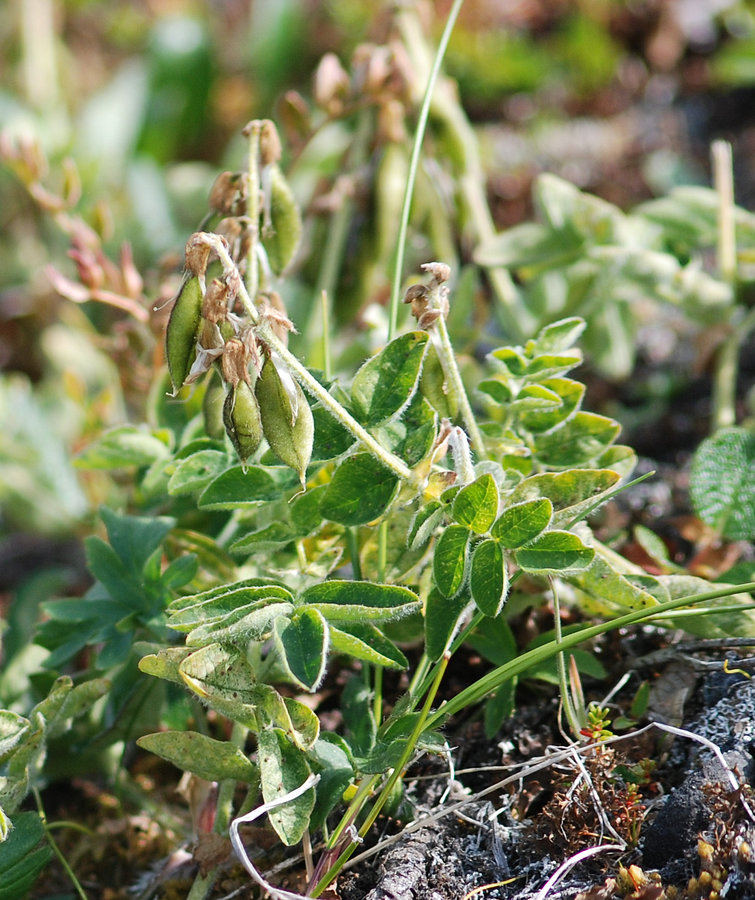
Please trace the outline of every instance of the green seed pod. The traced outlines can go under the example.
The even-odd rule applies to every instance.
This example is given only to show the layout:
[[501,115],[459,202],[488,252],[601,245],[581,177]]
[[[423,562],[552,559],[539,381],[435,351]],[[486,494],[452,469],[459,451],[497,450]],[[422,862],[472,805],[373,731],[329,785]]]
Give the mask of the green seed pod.
[[196,350],[196,346],[201,320],[201,313],[203,297],[198,277],[194,276],[184,281],[172,309],[166,331],[166,356],[174,397],[179,392],[189,373]]
[[311,410],[302,389],[286,370],[282,376],[272,359],[268,357],[254,387],[260,411],[263,431],[272,451],[284,463],[296,471],[303,486],[305,481],[306,470],[311,457],[314,433],[314,424]]
[[212,368],[206,385],[202,403],[202,412],[206,434],[210,437],[217,440],[221,440],[225,430],[224,413],[224,403],[225,393],[221,379],[216,370]]
[[276,275],[281,273],[293,258],[301,238],[302,226],[300,212],[288,182],[277,164],[269,165],[269,229],[263,229],[263,242],[271,268]]
[[261,443],[263,434],[259,408],[256,397],[249,384],[241,379],[227,394],[223,406],[223,419],[227,433],[236,450],[243,466],[256,451]]

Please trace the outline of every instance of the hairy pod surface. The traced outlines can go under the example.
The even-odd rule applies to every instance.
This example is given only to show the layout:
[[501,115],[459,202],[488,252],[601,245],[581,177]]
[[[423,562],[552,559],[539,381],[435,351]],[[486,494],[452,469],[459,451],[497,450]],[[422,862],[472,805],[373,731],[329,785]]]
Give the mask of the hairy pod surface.
[[209,437],[221,441],[225,428],[224,415],[225,393],[221,379],[217,372],[213,369],[210,374],[202,401],[202,409],[205,431]]
[[314,425],[312,413],[303,391],[296,381],[290,378],[290,385],[285,383],[272,359],[267,358],[255,386],[255,390],[260,412],[264,434],[274,454],[284,463],[296,471],[304,485],[306,469],[311,457],[314,434]]
[[172,308],[166,331],[166,356],[174,397],[178,393],[188,376],[196,351],[196,347],[201,321],[201,313],[203,298],[201,286],[198,277],[194,276],[184,282]]
[[257,451],[263,436],[263,431],[259,406],[254,392],[246,381],[240,380],[226,395],[223,407],[223,421],[228,435],[243,465]]
[[270,164],[270,217],[271,233],[264,236],[263,241],[271,268],[275,274],[280,274],[291,261],[297,249],[301,237],[302,227],[300,212],[288,182],[277,164]]

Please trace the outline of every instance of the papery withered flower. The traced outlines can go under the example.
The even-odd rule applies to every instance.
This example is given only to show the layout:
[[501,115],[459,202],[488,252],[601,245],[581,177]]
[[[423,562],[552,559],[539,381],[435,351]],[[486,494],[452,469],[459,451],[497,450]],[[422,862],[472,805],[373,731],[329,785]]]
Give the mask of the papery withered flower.
[[260,160],[262,166],[267,166],[276,163],[281,159],[282,153],[282,148],[280,138],[275,124],[269,118],[261,121],[259,138]]
[[342,112],[345,98],[348,94],[350,89],[350,79],[337,56],[330,51],[321,58],[314,76],[313,95],[315,104],[332,116],[337,116]]
[[233,386],[237,385],[241,380],[250,383],[249,362],[249,352],[243,341],[239,338],[233,338],[226,342],[223,349],[221,366],[224,381]]
[[133,262],[133,255],[131,247],[129,243],[125,243],[121,245],[120,262],[120,269],[122,282],[126,296],[136,299],[141,296],[143,289],[143,280],[141,275]]
[[225,279],[215,278],[209,283],[202,305],[202,317],[209,322],[218,324],[226,319],[230,304],[233,300],[229,285]]
[[245,196],[246,188],[245,179],[238,173],[224,171],[217,176],[211,188],[208,201],[210,208],[226,216],[237,215],[244,211],[245,203]]
[[427,287],[421,284],[412,284],[406,291],[403,300],[404,304],[411,304],[411,313],[418,322],[429,312],[429,293]]
[[289,332],[297,333],[293,323],[286,314],[285,305],[279,293],[275,291],[270,291],[260,295],[259,299],[261,316],[269,325],[274,333],[283,343],[287,344]]
[[212,247],[207,235],[203,232],[196,232],[190,236],[185,247],[185,264],[186,270],[195,276],[199,277],[203,282],[212,252]]
[[91,290],[96,290],[105,284],[105,274],[102,267],[97,259],[97,255],[90,250],[85,248],[72,248],[66,253],[74,262],[77,268],[78,276],[81,283]]
[[289,89],[278,103],[277,118],[285,134],[287,145],[297,147],[304,142],[311,131],[311,118],[309,106],[300,93]]
[[215,233],[223,237],[228,244],[231,255],[235,260],[241,258],[241,245],[243,236],[245,229],[244,220],[238,217],[225,217],[218,222],[214,229]]
[[389,47],[366,43],[360,45],[355,49],[352,60],[352,70],[354,74],[355,87],[361,92],[375,99],[383,93],[393,73],[392,55]]
[[450,279],[451,273],[451,268],[447,264],[439,262],[429,262],[421,265],[422,269],[431,275],[434,283],[431,287],[445,283]]

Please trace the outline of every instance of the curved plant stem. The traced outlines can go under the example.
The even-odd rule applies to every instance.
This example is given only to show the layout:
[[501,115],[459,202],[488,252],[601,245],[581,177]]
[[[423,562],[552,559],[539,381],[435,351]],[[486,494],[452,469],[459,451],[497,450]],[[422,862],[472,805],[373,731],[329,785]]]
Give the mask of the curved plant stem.
[[[731,289],[736,301],[738,281],[732,151],[731,144],[723,140],[713,142],[711,150],[715,191],[718,195],[717,262],[719,276]],[[733,311],[735,319],[732,330],[718,350],[714,374],[712,404],[712,430],[734,425],[736,421],[736,388],[739,369],[739,355],[741,346],[755,327],[755,309],[745,316],[738,306]]]
[[485,458],[486,452],[482,435],[480,431],[465,388],[461,376],[453,349],[451,345],[444,317],[440,316],[435,325],[440,339],[439,357],[446,376],[450,381],[455,395],[458,401],[463,423],[470,439],[471,445],[480,459]]
[[435,727],[450,716],[479,701],[506,681],[535,665],[583,642],[606,632],[660,616],[667,612],[694,604],[729,596],[735,593],[747,593],[755,591],[755,582],[753,582],[669,600],[651,607],[635,611],[564,636],[560,643],[555,641],[539,646],[496,668],[462,691],[434,712],[427,720],[426,728]]
[[[560,650],[557,655],[557,666],[562,706],[573,735],[578,736],[580,732],[579,716],[574,707],[568,687],[566,674],[565,653]],[[549,581],[553,598],[555,644],[562,645],[562,635],[560,609],[560,602],[558,594],[558,586],[555,579],[551,577]]]
[[254,120],[247,125],[249,142],[248,147],[247,178],[247,214],[249,221],[249,246],[247,258],[246,285],[249,294],[252,299],[256,297],[259,285],[259,264],[257,254],[257,247],[259,240],[259,221],[260,173],[259,162],[261,121]]
[[[313,296],[320,297],[325,293],[323,314],[318,318],[315,305],[303,329],[310,354],[307,358],[312,367],[322,367],[327,373],[329,366],[326,352],[327,329],[330,316],[332,300],[336,295],[336,287],[350,229],[354,204],[349,190],[343,190],[339,205],[330,220]],[[361,109],[358,114],[355,133],[344,164],[344,169],[349,173],[357,172],[364,162],[372,127],[372,115],[369,109]],[[322,341],[323,360],[318,359],[318,327],[323,328]],[[353,178],[352,174],[346,174],[341,178]]]
[[388,342],[392,339],[395,333],[396,327],[409,218],[422,145],[424,140],[433,94],[447,46],[462,4],[464,0],[454,0],[432,63],[415,131],[413,148],[411,154],[397,241],[389,314],[388,333]]
[[51,827],[47,825],[45,813],[39,790],[35,787],[33,791],[38,811],[43,824],[46,838],[54,854],[55,854],[74,887],[77,893],[82,900],[88,900],[87,896],[82,886],[67,860],[65,856],[57,845],[51,834]]
[[339,873],[376,820],[397,782],[403,777],[404,771],[415,751],[417,743],[426,729],[431,707],[436,695],[450,658],[447,654],[439,666],[431,689],[428,694],[420,714],[399,761],[384,784],[378,797],[358,832],[358,837],[347,846],[323,877],[318,881],[311,893],[312,897],[318,897]]
[[[485,178],[480,156],[478,139],[454,92],[444,85],[432,95],[430,108],[434,116],[441,122],[459,160],[458,183],[472,231],[477,242],[482,243],[497,234],[486,197]],[[515,340],[521,342],[534,330],[535,321],[523,303],[508,270],[502,267],[494,267],[487,270],[488,277],[499,302],[496,311],[506,332]],[[416,11],[408,7],[399,12],[397,21],[405,45],[420,79],[429,66],[428,49]]]

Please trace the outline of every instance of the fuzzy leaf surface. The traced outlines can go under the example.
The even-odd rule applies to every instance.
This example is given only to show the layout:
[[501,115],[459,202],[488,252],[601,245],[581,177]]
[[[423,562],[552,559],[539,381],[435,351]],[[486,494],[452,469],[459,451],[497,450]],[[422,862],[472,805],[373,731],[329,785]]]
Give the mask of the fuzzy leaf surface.
[[494,618],[499,614],[505,601],[508,584],[508,579],[503,550],[497,541],[489,539],[480,542],[473,551],[470,567],[470,591],[476,606],[484,615]]
[[198,732],[188,731],[165,731],[143,736],[137,739],[137,745],[161,757],[186,772],[190,772],[207,781],[220,781],[226,779],[232,779],[252,784],[258,777],[257,769],[240,749],[229,742],[216,740]]
[[491,533],[496,540],[500,542],[503,547],[510,549],[515,549],[524,545],[538,536],[547,528],[551,521],[553,509],[551,502],[547,497],[540,498],[517,503],[507,507],[493,525]]
[[325,673],[329,641],[329,631],[324,617],[318,609],[311,607],[299,610],[288,620],[280,617],[275,623],[275,638],[290,677],[301,687],[309,691],[314,691],[320,683]]
[[462,488],[455,496],[452,507],[452,517],[455,522],[479,534],[483,534],[487,532],[495,520],[498,510],[499,497],[497,485],[492,475],[487,473]]
[[721,429],[701,443],[694,455],[690,475],[690,492],[693,505],[700,518],[728,540],[751,540],[755,535],[755,434],[744,428],[732,427]]
[[[283,797],[303,784],[310,775],[310,768],[303,754],[277,729],[264,729],[258,733],[258,757],[263,798],[268,803]],[[309,825],[310,815],[314,807],[315,797],[314,789],[310,789],[300,796],[270,811],[268,819],[285,846],[291,846],[299,842]]]
[[356,622],[340,628],[330,626],[331,647],[334,652],[348,655],[354,658],[363,660],[372,664],[394,669],[405,669],[409,664],[403,652],[376,627],[368,623],[361,624]]
[[464,525],[452,524],[447,527],[436,543],[433,558],[433,574],[435,583],[439,591],[446,597],[452,597],[459,593],[465,582],[466,578],[470,537],[470,532]]
[[429,336],[425,331],[415,331],[400,336],[392,341],[379,353],[366,362],[354,376],[351,393],[357,415],[367,427],[375,427],[395,415],[408,403],[416,389]]
[[211,449],[202,449],[179,461],[168,483],[168,493],[173,496],[189,495],[204,490],[213,480],[221,475],[228,467],[229,463],[228,456],[219,450]]
[[361,581],[338,580],[334,579],[314,585],[306,589],[300,596],[299,605],[313,607],[319,610],[329,623],[350,622],[386,622],[402,618],[417,610],[421,604],[417,595],[405,587]]
[[468,596],[464,593],[451,597],[445,596],[435,587],[428,594],[425,610],[425,647],[428,657],[434,661],[440,659],[450,644],[459,626],[460,621],[470,603]]
[[581,571],[587,568],[593,560],[595,553],[592,547],[587,547],[578,536],[571,532],[555,530],[546,532],[533,540],[526,546],[516,551],[516,560],[520,567],[528,572],[562,574]]
[[321,513],[325,518],[343,525],[352,526],[368,523],[383,514],[395,495],[398,485],[398,478],[379,462],[370,453],[360,452],[346,459],[336,470],[321,500]]
[[211,481],[200,494],[198,504],[201,509],[222,510],[248,507],[277,498],[283,494],[289,485],[283,486],[264,468],[257,466],[247,466],[245,471],[241,464],[227,469]]

